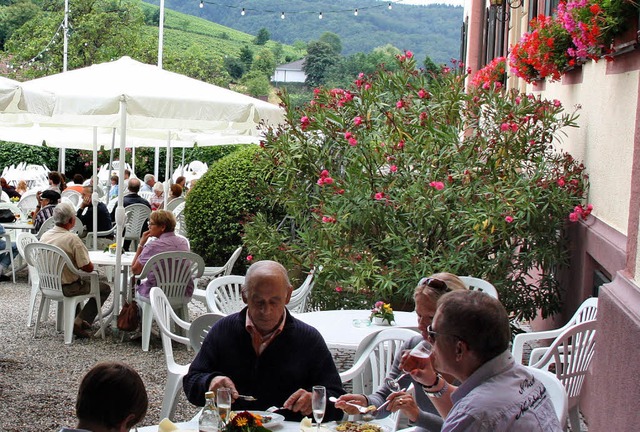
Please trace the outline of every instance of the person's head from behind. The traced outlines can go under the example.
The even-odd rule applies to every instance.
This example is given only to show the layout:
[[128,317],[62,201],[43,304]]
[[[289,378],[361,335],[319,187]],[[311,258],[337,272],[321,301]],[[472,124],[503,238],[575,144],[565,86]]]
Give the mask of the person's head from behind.
[[5,188],[9,187],[8,186],[8,184],[5,178],[3,177],[1,177],[0,180],[0,187]]
[[495,298],[480,291],[464,290],[447,293],[439,299],[436,314],[428,332],[428,338],[434,347],[432,356],[435,368],[441,372],[450,374],[463,381],[480,366],[499,355],[508,349],[511,335],[508,315],[503,305]]
[[414,295],[415,309],[418,316],[418,327],[424,338],[427,338],[427,327],[432,324],[433,318],[435,314],[439,298],[448,292],[468,289],[465,285],[456,275],[445,272],[441,272],[422,278],[418,283],[414,291]]
[[186,181],[186,177],[184,176],[180,176],[176,179],[175,183],[176,185],[180,185],[183,189],[185,187]]
[[151,231],[151,235],[155,237],[159,237],[162,233],[169,232],[174,232],[176,224],[176,219],[172,212],[164,210],[158,210],[153,212],[152,211],[149,221],[149,230]]
[[48,177],[49,184],[53,186],[58,186],[61,184],[62,180],[61,174],[55,171],[51,171],[53,172],[49,172]]
[[25,180],[20,180],[17,185],[17,189],[19,190],[26,191],[28,188],[27,184]]
[[83,176],[81,174],[77,173],[73,175],[73,181],[75,185],[81,185],[83,184],[85,180]]
[[144,183],[150,186],[151,188],[155,183],[155,179],[154,175],[150,174],[146,174],[144,177]]
[[124,172],[124,179],[127,180],[129,179],[131,175],[131,171],[129,169],[125,169]]
[[183,189],[181,185],[177,183],[170,186],[172,187],[170,188],[171,192],[171,197],[174,198],[180,197],[182,195]]
[[52,217],[56,226],[65,228],[70,229],[75,224],[76,212],[74,208],[70,203],[62,202],[55,207],[53,211]]
[[131,178],[128,183],[128,188],[131,193],[138,193],[140,189],[141,184],[139,179],[135,178]]
[[291,298],[292,288],[286,269],[280,264],[274,261],[258,261],[251,265],[247,271],[242,291],[243,301],[247,304],[249,316],[257,330],[262,334],[267,334],[276,328],[280,323],[285,313],[285,307]]
[[128,431],[145,417],[148,406],[148,398],[144,384],[138,373],[128,365],[116,362],[104,362],[96,365],[85,375],[80,384],[76,405],[76,414],[79,420],[78,427],[96,432],[101,431]]

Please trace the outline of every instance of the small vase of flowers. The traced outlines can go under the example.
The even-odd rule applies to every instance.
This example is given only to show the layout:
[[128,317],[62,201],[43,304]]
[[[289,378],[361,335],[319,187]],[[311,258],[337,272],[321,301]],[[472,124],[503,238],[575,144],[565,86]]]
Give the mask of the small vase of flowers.
[[389,303],[385,303],[382,301],[377,301],[371,311],[371,313],[369,318],[372,323],[379,325],[391,325],[394,320],[394,312]]
[[243,411],[235,414],[221,431],[226,432],[269,432],[269,430],[263,426],[262,419],[260,416],[251,413],[247,411]]

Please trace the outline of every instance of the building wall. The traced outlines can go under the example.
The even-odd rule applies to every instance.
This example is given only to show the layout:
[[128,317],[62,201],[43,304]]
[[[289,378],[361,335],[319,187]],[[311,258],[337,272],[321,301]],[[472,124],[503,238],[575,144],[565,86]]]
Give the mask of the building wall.
[[302,71],[290,70],[276,70],[274,74],[271,79],[271,81],[276,82],[297,82],[301,83],[305,82],[306,78],[306,74]]

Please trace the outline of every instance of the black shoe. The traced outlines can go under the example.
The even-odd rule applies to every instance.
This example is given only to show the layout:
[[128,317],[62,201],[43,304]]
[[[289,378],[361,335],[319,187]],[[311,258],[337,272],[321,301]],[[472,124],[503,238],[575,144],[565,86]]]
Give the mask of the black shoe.
[[0,274],[0,282],[9,281],[12,279],[8,276],[3,274]]

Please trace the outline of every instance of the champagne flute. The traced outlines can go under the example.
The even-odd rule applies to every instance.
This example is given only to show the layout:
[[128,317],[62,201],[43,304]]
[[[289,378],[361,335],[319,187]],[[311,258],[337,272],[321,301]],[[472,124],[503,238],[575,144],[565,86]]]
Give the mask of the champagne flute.
[[400,390],[400,386],[399,381],[406,376],[409,375],[412,370],[417,369],[423,369],[427,364],[433,348],[429,341],[423,340],[411,350],[404,363],[403,373],[395,379],[389,377],[385,378],[385,383],[391,390],[395,392]]
[[217,391],[217,403],[218,413],[223,424],[226,425],[227,423],[229,414],[231,410],[231,389],[227,388],[219,388]]
[[319,432],[321,423],[324,417],[326,406],[326,388],[323,386],[314,386],[312,390],[312,409],[314,418],[317,423],[317,432]]

